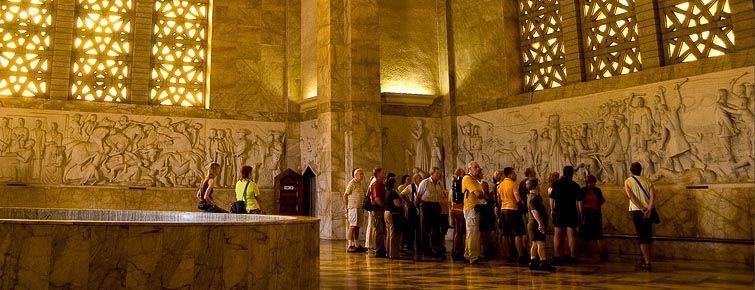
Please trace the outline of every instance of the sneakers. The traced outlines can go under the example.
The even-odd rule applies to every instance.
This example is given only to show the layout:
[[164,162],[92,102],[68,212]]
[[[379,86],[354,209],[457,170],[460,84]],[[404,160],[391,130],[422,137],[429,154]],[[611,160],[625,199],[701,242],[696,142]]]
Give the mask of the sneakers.
[[533,271],[540,270],[540,260],[536,258],[530,260],[529,269]]
[[639,264],[639,268],[642,270],[646,270],[644,271],[650,272],[652,271],[652,267],[650,263],[646,263],[642,262]]
[[556,268],[550,264],[547,260],[540,262],[540,270],[550,272],[555,272],[556,270]]
[[368,251],[368,249],[360,245],[361,246],[356,247],[355,250],[356,252],[363,253]]
[[357,249],[353,246],[349,246],[347,250],[347,253],[357,253]]

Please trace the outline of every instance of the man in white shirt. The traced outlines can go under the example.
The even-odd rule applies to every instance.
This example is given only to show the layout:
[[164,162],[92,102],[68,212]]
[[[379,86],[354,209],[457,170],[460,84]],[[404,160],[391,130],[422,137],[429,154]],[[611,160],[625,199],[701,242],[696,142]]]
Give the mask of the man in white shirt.
[[420,218],[421,230],[424,243],[424,253],[426,256],[437,257],[443,259],[443,238],[441,235],[441,199],[445,197],[445,190],[443,182],[441,178],[442,174],[439,168],[433,167],[430,172],[430,177],[427,178],[420,182],[417,193],[417,197],[420,208]]
[[364,176],[364,172],[361,168],[357,168],[352,172],[353,178],[348,184],[344,194],[344,200],[347,205],[347,218],[349,226],[347,233],[348,245],[347,252],[351,253],[360,252],[366,252],[366,248],[362,247],[359,243],[359,232],[362,222],[364,213],[363,206],[363,201],[366,190],[363,184]]

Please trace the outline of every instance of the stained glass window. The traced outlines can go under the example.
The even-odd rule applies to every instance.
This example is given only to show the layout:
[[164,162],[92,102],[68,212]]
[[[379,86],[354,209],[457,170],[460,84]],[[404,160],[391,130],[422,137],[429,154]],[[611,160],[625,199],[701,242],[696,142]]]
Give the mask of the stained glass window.
[[719,56],[733,51],[735,38],[731,23],[731,11],[728,0],[671,0],[666,2],[662,10],[663,24],[663,41],[667,63],[677,63],[688,62],[709,57]]
[[637,21],[634,10],[634,0],[582,0],[582,22],[585,66],[588,79],[597,79],[639,71],[641,66],[638,37]]
[[525,90],[533,91],[562,86],[566,80],[566,74],[564,62],[564,45],[562,40],[561,17],[559,13],[559,0],[520,0],[519,4],[521,44]]
[[5,0],[0,3],[0,96],[27,97],[48,97],[49,73],[51,51],[52,13],[53,0]]
[[206,95],[207,50],[208,38],[208,14],[209,4],[208,0],[155,0],[155,19],[153,35],[151,84],[151,103],[165,105],[198,106],[204,106]]
[[76,0],[76,20],[75,27],[71,85],[71,98],[79,100],[114,102],[126,102],[129,98],[128,86],[130,81],[129,62],[129,56],[131,51],[132,27],[132,0]]

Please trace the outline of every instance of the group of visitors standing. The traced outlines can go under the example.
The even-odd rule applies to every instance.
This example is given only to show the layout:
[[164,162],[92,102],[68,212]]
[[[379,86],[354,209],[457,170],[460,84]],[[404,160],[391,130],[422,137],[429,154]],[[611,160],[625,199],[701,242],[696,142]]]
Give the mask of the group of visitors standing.
[[[368,186],[364,185],[365,173],[363,169],[356,168],[343,196],[347,205],[348,233],[347,251],[351,253],[366,252],[377,257],[396,259],[404,255],[419,254],[427,258],[445,260],[446,250],[444,238],[449,228],[453,228],[451,255],[452,260],[475,263],[482,259],[491,259],[497,256],[506,257],[509,262],[528,267],[533,270],[555,271],[554,265],[577,264],[576,253],[577,236],[588,242],[596,241],[601,262],[608,258],[603,238],[601,208],[606,201],[594,175],[587,175],[584,188],[573,180],[575,168],[566,165],[561,173],[550,173],[543,184],[532,169],[525,170],[524,177],[520,181],[514,168],[509,167],[493,172],[491,184],[484,180],[483,168],[474,160],[467,165],[467,171],[457,169],[451,181],[451,190],[447,192],[440,168],[432,167],[427,178],[418,173],[397,178],[395,174],[384,172],[382,168],[375,168]],[[641,175],[642,166],[635,162],[630,167],[631,176],[623,183],[629,202],[629,213],[636,230],[643,258],[640,267],[645,270],[651,270],[650,249],[652,242],[652,225],[659,221],[654,207],[655,193],[652,183]],[[553,259],[546,254],[546,231],[549,222],[553,224]],[[367,216],[366,246],[360,245],[359,230]],[[541,195],[541,189],[547,189],[547,195]]]

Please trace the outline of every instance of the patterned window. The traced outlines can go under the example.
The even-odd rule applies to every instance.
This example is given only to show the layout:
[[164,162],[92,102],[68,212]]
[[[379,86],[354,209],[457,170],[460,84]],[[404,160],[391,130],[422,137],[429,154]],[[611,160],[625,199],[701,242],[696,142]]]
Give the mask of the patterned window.
[[699,59],[722,55],[734,51],[734,33],[732,29],[731,12],[728,0],[668,0],[662,10],[663,20],[663,41],[667,64],[695,61]]
[[524,81],[525,89],[529,91],[533,91],[562,86],[566,80],[566,74],[564,62],[564,47],[562,39],[561,18],[559,11],[559,0],[519,0],[519,11],[521,30],[521,48],[523,60]]
[[201,107],[205,105],[206,90],[208,18],[209,0],[156,0],[155,5],[155,20],[153,36],[151,84],[151,103],[165,105],[196,106]]
[[52,0],[5,0],[0,3],[0,96],[27,97],[47,97],[48,93],[49,79],[50,74],[49,70],[52,23]]
[[639,50],[637,22],[634,10],[634,0],[582,0],[582,12],[584,55],[588,79],[598,79],[635,72],[641,70],[641,62]]
[[114,102],[127,102],[129,98],[128,86],[130,78],[129,64],[130,48],[132,36],[132,0],[76,0],[76,16],[71,85],[71,98],[78,100]]

